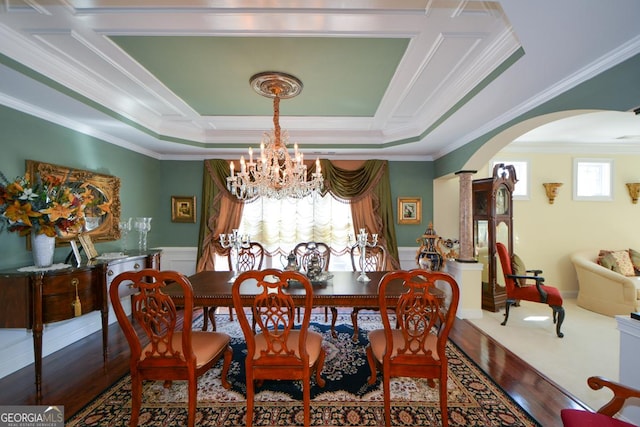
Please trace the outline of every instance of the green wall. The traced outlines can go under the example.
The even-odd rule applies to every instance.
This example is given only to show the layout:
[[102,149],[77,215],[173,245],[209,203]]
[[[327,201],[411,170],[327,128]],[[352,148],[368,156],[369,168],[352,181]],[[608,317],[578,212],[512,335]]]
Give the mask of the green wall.
[[[161,190],[157,200],[158,204],[157,210],[160,214],[152,222],[152,235],[155,227],[163,232],[157,234],[155,242],[160,246],[192,247],[197,245],[201,219],[202,183],[202,177],[204,165],[204,161],[161,161],[160,164],[162,169]],[[196,223],[177,223],[171,222],[171,196],[196,196]]]
[[[144,216],[156,217],[162,192],[161,165],[159,161],[86,135],[85,135],[0,105],[0,144],[2,151],[0,158],[0,170],[9,180],[25,173],[25,160],[29,159],[89,170],[119,177],[121,181],[121,212],[123,217]],[[26,249],[26,241],[15,233],[2,232],[0,236],[0,269],[26,265],[32,262],[31,255]],[[109,242],[96,245],[99,252],[119,249],[119,242]],[[67,246],[56,250],[54,262],[61,262],[70,250]],[[149,244],[153,246],[159,244],[161,233],[154,233],[152,222],[152,231],[149,236]],[[130,235],[130,245],[135,244],[135,239]]]
[[[433,162],[396,162],[389,162],[390,177],[392,197],[392,201],[394,208],[394,214],[395,228],[398,246],[416,246],[416,239],[422,235],[427,228],[429,222],[433,220],[433,187],[434,167]],[[397,211],[397,201],[398,197],[421,198],[422,212],[422,220],[420,224],[412,225],[402,225],[398,224]]]

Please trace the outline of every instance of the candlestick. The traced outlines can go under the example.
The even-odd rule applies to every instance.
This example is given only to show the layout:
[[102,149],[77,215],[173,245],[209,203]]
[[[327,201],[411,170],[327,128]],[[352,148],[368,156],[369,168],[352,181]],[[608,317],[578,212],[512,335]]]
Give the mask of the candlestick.
[[372,239],[370,242],[365,228],[361,228],[356,238],[356,244],[358,245],[360,253],[360,262],[361,272],[357,279],[357,281],[367,282],[371,280],[367,275],[365,270],[366,262],[366,247],[376,247],[378,239],[378,234],[372,234]]
[[219,236],[220,243],[223,248],[229,248],[230,250],[229,256],[233,256],[233,252],[235,252],[235,260],[236,258],[235,267],[232,277],[228,282],[230,283],[234,282],[240,273],[239,270],[239,251],[243,248],[245,249],[250,247],[250,236],[247,234],[240,235],[237,229],[233,229],[231,233],[225,235],[221,233]]

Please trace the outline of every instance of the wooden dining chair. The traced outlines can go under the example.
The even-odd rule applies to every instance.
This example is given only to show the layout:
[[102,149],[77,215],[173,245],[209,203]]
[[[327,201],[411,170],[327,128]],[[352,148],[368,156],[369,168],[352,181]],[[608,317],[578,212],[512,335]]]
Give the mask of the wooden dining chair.
[[[250,242],[249,247],[240,249],[237,255],[233,255],[231,250],[227,258],[230,271],[235,271],[236,267],[238,268],[238,273],[254,269],[261,270],[265,254],[264,246],[257,242]],[[216,307],[203,307],[203,325],[202,330],[208,330],[209,320],[211,323],[212,329],[216,331],[215,314]],[[229,320],[233,322],[233,309],[230,305],[229,310]]]
[[[220,358],[224,357],[221,379],[222,385],[229,390],[230,386],[227,380],[227,375],[232,359],[232,350],[229,344],[230,338],[227,334],[215,332],[192,331],[193,311],[193,291],[189,280],[178,272],[144,269],[136,272],[132,271],[122,273],[114,279],[109,290],[110,298],[118,322],[123,331],[131,350],[130,359],[131,388],[132,402],[130,425],[137,427],[141,405],[143,380],[164,380],[166,388],[175,380],[186,380],[188,384],[188,427],[194,427],[197,401],[197,378],[214,366]],[[178,327],[178,317],[176,307],[171,299],[162,289],[169,283],[177,283],[181,288],[184,296],[183,325]],[[135,292],[131,297],[131,317],[126,314],[118,292],[119,287],[126,287],[128,292]]]
[[[310,426],[310,401],[311,375],[315,370],[315,381],[320,387],[324,387],[326,381],[320,376],[324,365],[325,351],[322,346],[322,335],[309,329],[313,298],[313,291],[309,278],[298,272],[272,269],[258,271],[254,270],[241,273],[232,286],[233,304],[247,344],[247,354],[245,363],[247,396],[247,408],[246,425],[250,427],[253,423],[255,382],[267,379],[280,380],[301,380],[303,389],[304,425]],[[295,295],[303,294],[304,300],[304,315],[301,323],[296,327],[295,322],[296,316],[294,300],[290,293],[285,292],[285,288],[295,288]],[[244,310],[246,294],[251,294],[251,312],[257,328],[255,333]]]
[[294,253],[296,256],[298,265],[300,269],[299,271],[303,273],[307,272],[308,261],[313,253],[319,254],[322,261],[322,271],[328,271],[331,253],[328,244],[321,242],[303,242],[297,244],[294,248]]
[[[376,271],[383,271],[386,269],[387,255],[387,251],[385,247],[379,244],[372,247],[367,247],[364,254],[365,258],[361,257],[360,247],[356,244],[350,250],[350,255],[353,271],[362,271],[363,267],[365,272]],[[354,342],[358,341],[359,328],[358,327],[358,314],[360,310],[371,310],[378,311],[378,307],[354,307],[351,314],[352,325],[354,330],[353,337]]]
[[[390,378],[404,376],[430,379],[429,384],[433,386],[433,379],[438,379],[441,416],[443,426],[448,427],[447,396],[447,379],[448,363],[446,348],[449,333],[455,319],[459,298],[458,284],[453,277],[444,273],[417,269],[409,271],[393,271],[384,275],[379,285],[379,303],[383,329],[373,330],[368,335],[367,357],[371,373],[368,384],[375,384],[377,377],[377,368],[382,369],[385,425],[390,427],[390,409],[391,405]],[[395,307],[397,328],[392,328],[386,294],[392,287],[396,293],[403,291]]]
[[[293,251],[296,256],[299,271],[306,274],[307,272],[307,265],[313,253],[318,254],[322,262],[322,271],[328,271],[331,253],[330,248],[325,242],[303,242],[299,243],[295,246]],[[331,332],[334,337],[337,337],[335,330],[335,325],[337,318],[337,308],[331,307],[332,316],[331,327]],[[325,306],[325,322],[328,322],[328,308]],[[300,316],[298,308],[298,318]]]

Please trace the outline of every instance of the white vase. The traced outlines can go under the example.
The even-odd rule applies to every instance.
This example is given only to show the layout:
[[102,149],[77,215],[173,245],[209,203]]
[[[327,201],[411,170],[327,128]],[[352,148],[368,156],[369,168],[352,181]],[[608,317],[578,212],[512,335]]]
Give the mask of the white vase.
[[44,267],[48,267],[53,264],[53,260],[55,245],[55,237],[50,237],[45,234],[36,234],[32,232],[31,235],[31,247],[35,266],[40,268]]

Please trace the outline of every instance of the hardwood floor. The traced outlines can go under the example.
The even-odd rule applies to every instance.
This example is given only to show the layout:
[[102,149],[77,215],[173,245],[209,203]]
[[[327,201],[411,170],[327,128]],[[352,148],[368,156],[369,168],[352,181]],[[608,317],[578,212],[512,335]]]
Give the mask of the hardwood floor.
[[[80,410],[104,390],[128,372],[128,345],[116,322],[109,327],[109,356],[107,365],[103,367],[101,333],[97,332],[43,359],[42,379],[43,405],[64,405],[65,415],[67,419]],[[467,321],[458,319],[453,328],[450,337],[456,344],[544,427],[561,427],[560,410],[564,408],[585,408],[584,404],[533,369],[529,365]],[[35,405],[34,366],[30,365],[0,380],[0,405]]]

